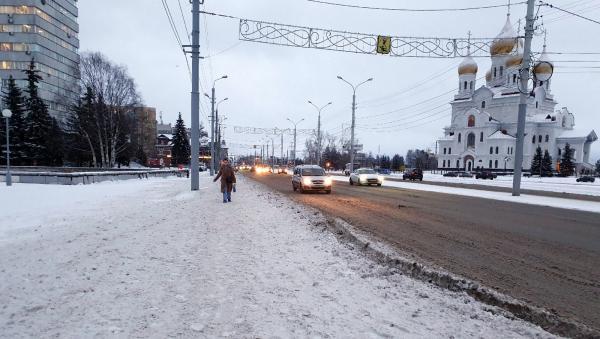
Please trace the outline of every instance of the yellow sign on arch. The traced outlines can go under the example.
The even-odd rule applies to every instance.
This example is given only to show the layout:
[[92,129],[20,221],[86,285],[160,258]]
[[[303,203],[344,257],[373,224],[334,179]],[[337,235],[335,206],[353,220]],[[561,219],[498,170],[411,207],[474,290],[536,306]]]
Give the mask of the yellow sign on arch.
[[391,37],[389,36],[378,36],[377,41],[377,53],[380,54],[389,54],[391,50]]

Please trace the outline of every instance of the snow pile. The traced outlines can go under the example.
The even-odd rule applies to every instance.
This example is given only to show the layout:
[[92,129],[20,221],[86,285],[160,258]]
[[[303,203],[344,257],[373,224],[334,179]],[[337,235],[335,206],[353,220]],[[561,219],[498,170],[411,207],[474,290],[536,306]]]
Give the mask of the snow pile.
[[240,178],[232,204],[222,204],[217,185],[202,176],[200,192],[189,192],[189,180],[173,178],[76,186],[18,185],[0,188],[0,272],[0,337],[234,337],[396,337],[411,338],[434,337],[553,337],[536,326],[502,316],[501,310],[476,302],[465,294],[446,291],[410,278],[373,263],[348,245],[342,244],[319,224],[320,217],[255,184]]

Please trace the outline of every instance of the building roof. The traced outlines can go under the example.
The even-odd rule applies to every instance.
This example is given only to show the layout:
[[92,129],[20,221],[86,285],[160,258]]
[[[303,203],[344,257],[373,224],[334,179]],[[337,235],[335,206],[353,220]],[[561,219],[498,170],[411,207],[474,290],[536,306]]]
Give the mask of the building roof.
[[594,130],[590,131],[586,130],[571,129],[573,130],[567,130],[563,131],[560,135],[558,135],[557,139],[589,139],[590,141],[594,141],[598,139],[598,138]]
[[515,138],[515,137],[508,134],[502,133],[503,132],[499,130],[488,136],[488,139],[505,139],[514,140]]

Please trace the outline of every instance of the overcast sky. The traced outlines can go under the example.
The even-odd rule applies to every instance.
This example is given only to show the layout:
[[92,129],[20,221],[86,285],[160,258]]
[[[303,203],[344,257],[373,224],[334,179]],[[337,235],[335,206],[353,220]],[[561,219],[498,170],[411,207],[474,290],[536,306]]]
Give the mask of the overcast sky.
[[[298,128],[317,128],[317,112],[306,100],[311,100],[318,104],[335,103],[323,112],[323,130],[341,137],[342,124],[350,125],[352,89],[335,77],[340,75],[352,82],[359,82],[373,76],[374,80],[358,90],[357,135],[366,151],[405,154],[409,148],[434,148],[436,139],[442,135],[442,128],[450,123],[450,102],[454,93],[450,93],[422,104],[417,104],[457,87],[456,67],[462,59],[399,58],[277,46],[238,41],[238,20],[203,15],[201,32],[202,56],[214,56],[201,61],[203,91],[209,92],[213,79],[225,74],[230,78],[217,83],[217,98],[229,97],[229,101],[221,105],[220,113],[227,116],[225,139],[233,145],[236,153],[250,153],[242,145],[259,143],[263,136],[235,134],[231,126],[273,127],[288,128],[292,125],[285,118],[306,119]],[[173,122],[181,111],[188,126],[190,122],[190,79],[184,57],[174,37],[160,0],[79,0],[81,51],[100,51],[117,63],[127,66],[137,83],[145,104],[163,112],[164,122]],[[465,12],[413,13],[344,8],[313,3],[305,0],[205,0],[205,10],[245,18],[312,27],[397,36],[420,36],[463,37],[471,30],[473,37],[495,37],[503,26],[507,11],[506,7]],[[600,55],[554,55],[557,74],[553,77],[552,90],[559,108],[565,106],[575,113],[577,128],[600,131],[598,96],[600,92]],[[556,52],[599,52],[600,26],[544,7],[541,11],[548,31],[548,50]],[[471,1],[457,0],[451,2],[440,0],[413,1],[385,0],[340,0],[339,2],[385,7],[426,8],[465,7],[502,4],[502,0]],[[558,5],[600,20],[600,5],[597,0],[548,0]],[[167,0],[184,44],[188,39],[177,0]],[[525,5],[513,5],[511,10],[513,23],[525,15]],[[187,25],[191,26],[191,6],[187,0],[180,0]],[[477,58],[479,69],[478,77],[482,77],[491,63],[489,58]],[[206,127],[210,103],[203,97],[201,120]],[[407,107],[411,108],[382,116],[377,120],[360,117],[385,113]],[[537,36],[533,43],[534,51],[541,51],[544,38]],[[592,147],[593,159],[600,158],[600,142]],[[403,126],[374,131],[372,127]],[[416,118],[411,118],[411,114],[421,114]]]

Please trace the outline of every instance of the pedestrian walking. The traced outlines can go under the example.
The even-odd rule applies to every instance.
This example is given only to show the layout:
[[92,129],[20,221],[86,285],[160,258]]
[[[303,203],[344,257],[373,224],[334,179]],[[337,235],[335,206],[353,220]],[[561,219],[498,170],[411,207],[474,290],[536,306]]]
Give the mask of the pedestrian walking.
[[223,195],[223,203],[231,202],[231,193],[236,182],[235,172],[231,165],[230,166],[229,161],[226,157],[221,163],[219,171],[217,175],[212,182],[216,182],[220,177],[221,185],[221,191]]

